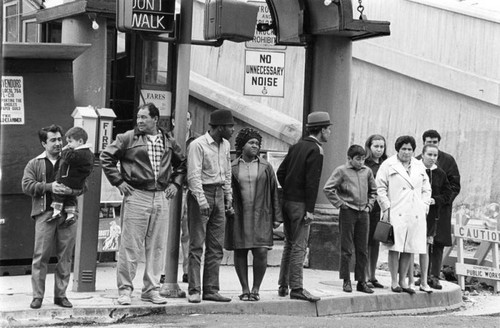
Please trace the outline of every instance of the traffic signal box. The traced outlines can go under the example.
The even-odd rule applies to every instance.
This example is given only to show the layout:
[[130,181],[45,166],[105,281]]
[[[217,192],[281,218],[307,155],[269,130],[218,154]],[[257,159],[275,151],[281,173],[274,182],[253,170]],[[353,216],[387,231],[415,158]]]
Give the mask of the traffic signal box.
[[223,39],[235,42],[253,41],[259,7],[250,3],[234,0],[207,0],[205,10],[204,35],[205,40]]
[[174,31],[175,21],[175,0],[117,0],[117,18],[116,22],[118,30],[122,32],[136,31],[140,31],[158,33],[170,33]]
[[272,16],[273,22],[272,27],[275,31],[276,35],[276,44],[291,45],[304,45],[308,35],[329,35],[349,38],[354,41],[368,38],[390,35],[389,22],[381,21],[372,21],[365,19],[353,19],[353,8],[351,0],[334,0],[330,1],[316,0],[266,0]]

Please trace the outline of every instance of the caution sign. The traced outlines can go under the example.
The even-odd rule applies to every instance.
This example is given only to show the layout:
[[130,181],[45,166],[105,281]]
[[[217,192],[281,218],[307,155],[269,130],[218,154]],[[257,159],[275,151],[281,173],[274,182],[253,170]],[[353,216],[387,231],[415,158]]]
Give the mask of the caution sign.
[[[495,292],[499,292],[500,288],[500,271],[499,254],[500,232],[496,230],[480,229],[458,224],[454,226],[454,235],[457,240],[457,262],[455,265],[455,269],[462,291],[465,287],[465,277],[473,277],[496,281],[493,285]],[[474,257],[476,261],[476,265],[465,264],[464,250],[464,240],[468,239],[481,240],[481,244]],[[492,257],[491,266],[485,266],[482,264],[486,264],[486,255],[491,251]]]
[[500,231],[496,230],[489,230],[457,225],[454,225],[454,231],[455,237],[471,239],[478,240],[486,241],[496,243],[500,243]]
[[244,95],[279,97],[284,97],[285,56],[285,52],[269,52],[246,50],[245,63]]
[[500,280],[500,270],[492,267],[481,266],[477,265],[470,265],[461,263],[457,263],[455,268],[456,274],[475,277],[480,278],[495,280]]
[[23,97],[24,91],[23,76],[2,76],[1,97],[1,125],[22,125],[25,123],[24,110],[24,102]]

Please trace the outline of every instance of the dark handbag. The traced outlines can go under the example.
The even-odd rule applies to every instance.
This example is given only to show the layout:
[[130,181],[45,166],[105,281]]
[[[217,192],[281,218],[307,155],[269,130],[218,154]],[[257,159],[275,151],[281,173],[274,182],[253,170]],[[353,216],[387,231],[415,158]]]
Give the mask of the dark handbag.
[[376,226],[373,237],[373,240],[381,242],[388,245],[393,245],[394,243],[394,235],[393,226],[388,222],[383,221],[379,221]]

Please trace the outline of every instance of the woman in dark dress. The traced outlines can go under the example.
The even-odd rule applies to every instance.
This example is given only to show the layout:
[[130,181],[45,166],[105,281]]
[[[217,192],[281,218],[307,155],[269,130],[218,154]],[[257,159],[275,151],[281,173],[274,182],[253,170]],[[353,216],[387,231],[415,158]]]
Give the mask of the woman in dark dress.
[[438,157],[438,146],[431,144],[429,144],[424,146],[421,158],[426,168],[426,171],[429,178],[432,190],[430,205],[429,211],[427,215],[427,234],[428,254],[421,254],[420,258],[421,274],[420,289],[428,293],[432,291],[429,286],[430,280],[428,276],[429,253],[432,253],[432,249],[434,241],[434,237],[437,232],[439,218],[440,208],[443,204],[449,203],[452,193],[451,186],[444,171],[436,165]]
[[[260,298],[259,294],[260,286],[267,268],[267,252],[273,245],[273,228],[277,228],[283,220],[278,197],[277,183],[273,167],[264,159],[259,157],[262,138],[258,131],[248,128],[244,128],[238,134],[235,141],[237,157],[232,163],[232,182],[234,217],[227,217],[225,236],[225,243],[224,247],[228,250],[234,250],[234,264],[242,289],[242,294],[238,297],[244,301],[258,301]],[[254,282],[250,291],[248,280],[248,251],[252,250]]]
[[[370,215],[370,221],[368,241],[368,264],[366,268],[366,276],[368,281],[367,285],[371,288],[383,288],[384,286],[377,281],[375,274],[378,260],[380,243],[373,240],[373,235],[377,224],[380,220],[380,206],[376,201]],[[384,137],[375,133],[368,138],[365,144],[366,157],[365,161],[365,165],[371,169],[375,178],[380,166],[385,159],[387,159],[386,148],[386,141]]]

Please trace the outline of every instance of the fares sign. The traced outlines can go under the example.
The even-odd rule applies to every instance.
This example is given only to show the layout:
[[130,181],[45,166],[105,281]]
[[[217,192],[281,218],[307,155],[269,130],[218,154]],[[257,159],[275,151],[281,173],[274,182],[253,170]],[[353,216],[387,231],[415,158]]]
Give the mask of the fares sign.
[[140,31],[162,33],[170,33],[174,31],[175,4],[175,0],[117,0],[117,29],[122,32],[136,31]]

